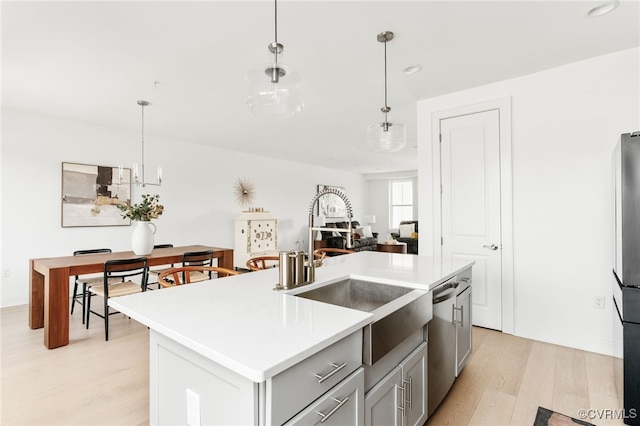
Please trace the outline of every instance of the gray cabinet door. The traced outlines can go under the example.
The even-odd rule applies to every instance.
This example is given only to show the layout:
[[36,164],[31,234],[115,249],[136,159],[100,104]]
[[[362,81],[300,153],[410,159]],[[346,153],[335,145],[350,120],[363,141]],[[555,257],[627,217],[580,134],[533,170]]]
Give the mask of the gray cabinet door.
[[403,396],[402,385],[402,368],[397,366],[365,395],[365,426],[385,425],[386,426],[403,426],[403,416],[400,408]]
[[428,354],[426,342],[421,345],[402,361],[401,366],[403,374],[403,384],[405,387],[405,402],[404,402],[406,417],[405,426],[422,426],[425,422],[427,418],[427,377],[428,367],[427,360]]
[[456,355],[457,359],[456,366],[456,377],[459,375],[471,355],[472,341],[471,295],[471,286],[456,297],[456,321],[457,325],[456,330]]

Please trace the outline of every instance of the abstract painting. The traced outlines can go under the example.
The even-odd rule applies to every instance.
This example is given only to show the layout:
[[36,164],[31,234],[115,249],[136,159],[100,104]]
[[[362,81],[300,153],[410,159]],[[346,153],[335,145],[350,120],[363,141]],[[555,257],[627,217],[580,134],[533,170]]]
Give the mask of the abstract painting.
[[122,204],[129,204],[131,196],[131,169],[115,167],[62,162],[62,206],[61,223],[62,227],[127,226],[131,224],[130,219],[123,219],[117,205]]

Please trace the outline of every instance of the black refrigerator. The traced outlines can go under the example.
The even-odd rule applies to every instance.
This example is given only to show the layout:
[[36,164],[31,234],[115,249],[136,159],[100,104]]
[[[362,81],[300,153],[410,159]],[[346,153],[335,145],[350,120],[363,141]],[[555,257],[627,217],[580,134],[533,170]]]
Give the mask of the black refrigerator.
[[622,366],[617,368],[616,380],[619,388],[623,390],[624,410],[624,423],[632,425],[640,425],[640,132],[622,134],[615,150],[613,158],[615,206],[615,235],[613,277],[614,327],[615,352],[622,355]]

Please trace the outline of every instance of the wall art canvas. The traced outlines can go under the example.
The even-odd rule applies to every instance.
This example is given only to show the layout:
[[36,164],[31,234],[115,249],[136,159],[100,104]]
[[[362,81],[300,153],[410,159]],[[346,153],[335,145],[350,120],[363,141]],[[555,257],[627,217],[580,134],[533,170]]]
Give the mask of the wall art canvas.
[[129,204],[131,197],[131,169],[115,167],[62,162],[62,227],[127,226],[131,224],[131,219],[122,219],[121,212],[117,206],[121,204]]
[[[346,207],[342,198],[334,194],[325,194],[318,199],[318,215],[327,217],[328,218],[341,218],[346,216]],[[333,188],[345,193],[345,189],[342,187],[323,185],[318,185],[318,193],[327,188]]]

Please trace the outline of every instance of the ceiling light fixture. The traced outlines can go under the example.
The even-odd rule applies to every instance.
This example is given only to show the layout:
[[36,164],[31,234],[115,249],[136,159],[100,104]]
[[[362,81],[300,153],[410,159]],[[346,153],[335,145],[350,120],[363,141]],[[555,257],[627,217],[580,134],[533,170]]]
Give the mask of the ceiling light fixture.
[[414,74],[422,70],[422,66],[418,64],[417,64],[406,67],[403,71],[405,73],[403,74],[410,75]]
[[273,57],[273,62],[259,65],[249,70],[247,74],[248,86],[248,95],[247,102],[255,115],[270,118],[288,118],[303,110],[303,103],[301,93],[301,80],[298,73],[291,67],[280,62],[278,55],[282,55],[284,47],[278,40],[278,23],[277,0],[275,0],[275,41],[267,46]]
[[586,13],[590,17],[596,17],[604,15],[609,13],[616,9],[619,5],[619,0],[612,0],[607,2],[593,8]]
[[385,79],[384,86],[384,97],[385,105],[380,109],[384,114],[384,122],[373,124],[367,127],[367,145],[370,150],[378,152],[397,152],[406,146],[406,127],[401,124],[395,124],[388,122],[388,114],[391,109],[388,105],[387,98],[387,42],[391,41],[394,37],[394,33],[390,31],[386,31],[377,35],[377,41],[384,44],[384,75]]
[[[157,183],[151,183],[145,182],[145,170],[144,155],[145,151],[144,146],[144,107],[150,104],[148,101],[138,99],[137,104],[141,106],[142,113],[141,116],[141,155],[142,153],[141,160],[142,162],[139,169],[137,162],[133,164],[134,183],[140,187],[153,186],[161,186],[162,180],[162,170],[159,166],[157,169]],[[123,177],[123,167],[119,165],[119,175],[121,182]]]

